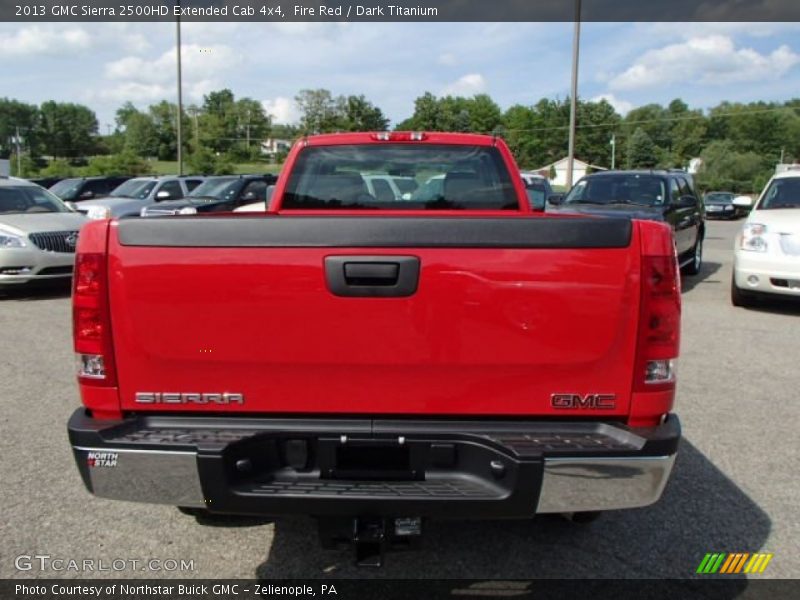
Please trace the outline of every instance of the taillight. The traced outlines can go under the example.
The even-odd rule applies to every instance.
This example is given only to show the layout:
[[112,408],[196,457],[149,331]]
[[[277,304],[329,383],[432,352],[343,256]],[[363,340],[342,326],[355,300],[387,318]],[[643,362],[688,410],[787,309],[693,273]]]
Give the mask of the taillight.
[[675,360],[679,355],[681,302],[679,271],[675,254],[667,256],[642,256],[641,288],[642,292],[637,350],[636,371],[634,378],[634,392],[656,391],[675,386]]
[[115,386],[115,374],[111,338],[107,282],[107,265],[105,253],[83,253],[79,252],[76,256],[76,260],[73,283],[73,331],[79,381],[85,384],[105,386]]

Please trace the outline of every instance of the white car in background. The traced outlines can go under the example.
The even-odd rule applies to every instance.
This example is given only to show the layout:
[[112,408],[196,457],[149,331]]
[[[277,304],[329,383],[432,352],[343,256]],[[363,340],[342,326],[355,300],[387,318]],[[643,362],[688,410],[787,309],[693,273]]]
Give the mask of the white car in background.
[[26,180],[10,177],[0,176],[0,289],[42,280],[57,279],[67,279],[72,276],[75,251],[80,228],[87,220],[85,216],[72,210],[59,198],[47,190]]
[[265,200],[259,202],[253,203],[241,206],[234,209],[233,212],[265,212],[267,209]]
[[[790,171],[777,174],[769,181],[735,240],[735,253],[731,291],[731,301],[736,306],[751,306],[760,294],[779,295],[800,298],[800,171]],[[742,197],[734,199],[734,205],[743,206],[750,200]]]

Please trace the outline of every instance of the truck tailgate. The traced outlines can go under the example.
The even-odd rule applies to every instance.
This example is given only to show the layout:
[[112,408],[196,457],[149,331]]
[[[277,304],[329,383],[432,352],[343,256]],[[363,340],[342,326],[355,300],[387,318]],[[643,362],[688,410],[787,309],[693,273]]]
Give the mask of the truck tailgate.
[[[640,251],[636,225],[628,220],[531,217],[244,217],[125,220],[114,225],[109,242],[109,277],[112,329],[122,410],[205,410],[211,412],[487,415],[620,416],[628,414],[639,310]],[[418,259],[419,271],[414,290],[382,297],[335,295],[329,271],[350,263],[398,264],[400,258]],[[614,408],[552,408],[552,394],[614,395]],[[243,399],[221,404],[213,394],[241,394]]]

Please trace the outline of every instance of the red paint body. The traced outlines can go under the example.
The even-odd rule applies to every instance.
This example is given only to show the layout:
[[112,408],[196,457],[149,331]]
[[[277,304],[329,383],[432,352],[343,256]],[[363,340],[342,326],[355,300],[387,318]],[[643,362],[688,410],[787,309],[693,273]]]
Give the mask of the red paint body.
[[[107,256],[107,294],[115,374],[111,386],[80,380],[84,404],[102,418],[130,411],[223,412],[238,414],[479,415],[545,417],[615,418],[639,425],[653,424],[672,407],[674,383],[647,390],[639,382],[643,352],[640,325],[648,301],[641,282],[648,256],[675,260],[670,229],[664,224],[636,221],[629,247],[610,249],[550,249],[366,248],[171,248],[121,246],[114,222],[91,222],[81,233],[78,253],[99,252]],[[418,292],[407,298],[346,298],[334,296],[326,287],[323,264],[326,255],[417,255],[421,263]],[[135,392],[242,393],[246,400],[242,406],[135,404]],[[555,409],[550,406],[551,394],[615,394],[615,409]],[[518,171],[505,144],[488,136],[431,134],[423,143],[497,144],[511,173]],[[502,211],[504,218],[560,218],[530,212],[520,177],[512,177],[520,204],[519,212]],[[303,142],[297,142],[274,192],[273,212],[281,213],[281,194]],[[308,144],[371,143],[367,133],[309,138]],[[429,217],[448,212],[419,211]]]

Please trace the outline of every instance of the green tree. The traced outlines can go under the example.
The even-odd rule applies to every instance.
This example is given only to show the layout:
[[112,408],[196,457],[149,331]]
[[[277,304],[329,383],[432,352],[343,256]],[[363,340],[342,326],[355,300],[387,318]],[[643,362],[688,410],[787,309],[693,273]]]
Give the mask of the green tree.
[[159,137],[157,129],[152,117],[148,114],[137,111],[128,115],[125,121],[124,140],[124,149],[138,156],[146,158],[157,157],[159,152]]
[[300,128],[306,134],[338,131],[344,128],[343,116],[341,112],[341,107],[328,89],[306,89],[301,91],[294,97],[301,113]]
[[652,168],[657,164],[656,146],[651,138],[643,128],[637,128],[629,139],[627,155],[627,168]]
[[602,99],[596,102],[590,101],[579,101],[577,107],[577,122],[579,126],[576,137],[576,155],[582,160],[592,164],[610,167],[611,159],[611,148],[610,143],[611,133],[619,127],[622,119],[613,107],[606,100]]
[[502,112],[498,104],[493,101],[489,95],[485,94],[479,94],[468,100],[466,109],[469,114],[470,126],[472,131],[480,133],[492,134],[503,124],[503,117]]
[[0,158],[8,158],[16,149],[16,145],[13,141],[19,129],[23,151],[26,151],[34,156],[38,156],[39,148],[37,132],[39,117],[39,110],[37,106],[6,98],[0,98]]
[[83,169],[83,174],[87,176],[114,175],[141,175],[150,173],[152,170],[149,164],[137,155],[130,151],[125,151],[121,153],[102,156],[97,156],[90,159],[88,165]]
[[45,168],[41,169],[39,175],[43,177],[72,177],[76,176],[78,171],[77,168],[72,165],[67,161],[63,159],[56,159],[49,162],[49,163]]
[[505,133],[504,137],[521,168],[535,168],[541,166],[535,147],[535,134],[533,130],[536,126],[536,115],[531,107],[520,105],[515,105],[507,109],[502,118],[504,125]]
[[98,123],[95,113],[85,106],[72,103],[60,103],[53,101],[47,101],[42,104],[40,108],[41,117],[38,130],[44,153],[55,158],[74,158],[86,156],[92,154],[95,146],[95,139],[98,129]]
[[366,99],[364,95],[350,95],[342,101],[341,108],[343,115],[344,128],[349,131],[383,131],[387,129],[389,125],[389,121],[384,115],[380,108],[374,105]]
[[679,99],[675,99],[667,106],[667,112],[671,120],[670,135],[670,145],[672,157],[671,166],[682,166],[688,164],[690,159],[698,157],[707,140],[708,130],[707,119],[701,110],[690,110],[687,104]]
[[737,193],[749,193],[757,191],[769,175],[772,169],[772,165],[769,160],[759,153],[748,151],[742,152],[737,149],[737,145],[730,140],[717,140],[709,144],[703,151],[701,155],[703,162],[697,178],[698,185],[703,189],[728,190]]
[[413,116],[397,125],[396,129],[400,130],[433,131],[441,130],[440,123],[441,122],[439,101],[431,92],[426,92],[414,101],[414,111]]
[[210,175],[219,175],[232,174],[234,169],[232,164],[225,155],[217,155],[206,147],[202,147],[189,155],[187,161],[188,171],[195,174]]

